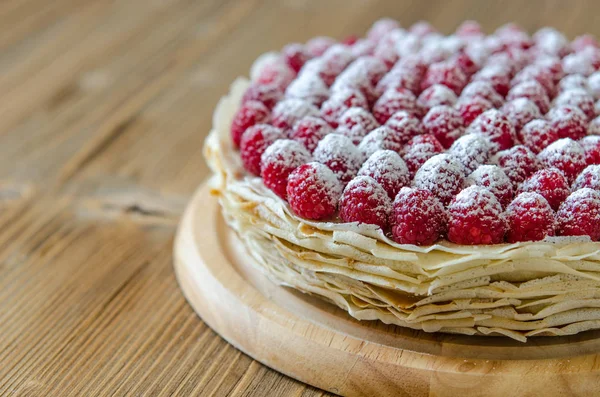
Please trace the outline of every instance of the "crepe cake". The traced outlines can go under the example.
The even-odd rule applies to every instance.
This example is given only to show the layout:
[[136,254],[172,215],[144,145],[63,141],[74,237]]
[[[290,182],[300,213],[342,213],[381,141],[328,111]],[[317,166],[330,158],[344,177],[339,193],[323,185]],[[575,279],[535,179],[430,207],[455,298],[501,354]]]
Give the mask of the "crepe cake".
[[217,106],[204,154],[214,174],[210,184],[220,203],[225,220],[237,234],[258,268],[275,282],[329,300],[358,320],[375,320],[429,332],[505,336],[524,342],[528,337],[569,335],[600,327],[600,117],[600,49],[596,39],[586,34],[571,41],[553,28],[544,28],[531,35],[512,23],[487,36],[476,22],[467,21],[446,37],[424,21],[403,29],[396,20],[385,19],[375,22],[364,38],[342,40],[320,37],[260,56],[252,67],[249,78],[238,78]]

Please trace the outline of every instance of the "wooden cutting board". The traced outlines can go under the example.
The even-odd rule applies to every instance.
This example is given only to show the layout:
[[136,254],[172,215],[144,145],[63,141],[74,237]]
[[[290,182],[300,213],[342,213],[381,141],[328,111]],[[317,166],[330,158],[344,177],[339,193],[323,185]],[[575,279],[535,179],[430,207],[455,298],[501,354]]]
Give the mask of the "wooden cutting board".
[[277,286],[253,266],[252,260],[235,234],[228,228],[221,215],[217,200],[205,185],[198,190],[182,218],[175,246],[175,270],[181,287],[188,301],[205,322],[231,344],[265,365],[304,382],[338,394],[352,396],[504,396],[577,396],[600,395],[600,332],[588,332],[568,337],[533,337],[526,344],[498,337],[476,337],[430,334],[372,321],[357,321],[335,306],[289,288]]

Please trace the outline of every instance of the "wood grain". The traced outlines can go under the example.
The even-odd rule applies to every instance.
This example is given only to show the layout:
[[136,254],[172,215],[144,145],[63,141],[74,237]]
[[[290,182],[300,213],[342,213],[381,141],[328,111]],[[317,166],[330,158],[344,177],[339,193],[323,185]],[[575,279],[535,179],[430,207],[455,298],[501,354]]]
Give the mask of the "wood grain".
[[302,0],[134,0],[112,1],[72,0],[5,0],[0,2],[0,258],[0,395],[33,396],[64,395],[294,395],[317,396],[325,393],[272,371],[231,347],[199,320],[180,293],[173,274],[171,257],[174,228],[192,192],[208,174],[199,150],[210,127],[213,107],[235,77],[246,73],[253,60],[263,52],[318,35],[342,36],[364,32],[377,17],[392,16],[406,25],[425,18],[447,33],[465,19],[478,19],[488,32],[513,19],[531,30],[553,24],[571,37],[585,32],[600,33],[596,17],[600,8],[596,1],[446,0],[409,1],[345,0],[316,1]]

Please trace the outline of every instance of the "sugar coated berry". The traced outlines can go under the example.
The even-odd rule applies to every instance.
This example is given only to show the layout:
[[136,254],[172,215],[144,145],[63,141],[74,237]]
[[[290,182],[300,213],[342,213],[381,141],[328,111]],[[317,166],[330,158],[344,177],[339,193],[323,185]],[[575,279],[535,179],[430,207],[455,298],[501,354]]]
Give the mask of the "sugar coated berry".
[[422,92],[419,96],[417,100],[418,105],[425,110],[428,111],[433,107],[441,105],[452,106],[456,103],[457,99],[456,94],[452,90],[445,86],[440,84],[434,84]]
[[600,71],[597,71],[588,77],[587,82],[588,88],[586,91],[590,93],[596,100],[600,98]]
[[243,96],[241,103],[244,104],[251,101],[257,101],[263,103],[268,109],[272,109],[283,96],[283,91],[279,88],[273,85],[253,84],[248,87]]
[[295,169],[288,177],[287,191],[288,201],[293,212],[301,217],[314,220],[318,220],[330,217],[335,214],[342,191],[343,187],[333,172],[325,165],[315,162],[310,162]]
[[572,193],[563,203],[560,207],[556,215],[558,223],[557,230],[557,234],[563,236],[588,236],[594,241],[600,240],[600,193],[589,188],[582,188]]
[[358,173],[359,176],[369,176],[376,180],[384,189],[392,200],[401,188],[410,184],[410,178],[409,171],[406,164],[399,154],[390,150],[378,150],[369,157],[361,167]]
[[336,133],[343,135],[351,139],[354,144],[359,144],[368,133],[379,127],[379,123],[375,119],[371,113],[363,108],[353,107],[344,112],[338,121],[338,126],[336,130]]
[[309,58],[309,56],[305,49],[303,45],[298,43],[292,43],[285,46],[282,50],[282,55],[287,65],[291,67],[297,74],[302,67]]
[[392,208],[391,200],[382,186],[374,179],[368,176],[357,176],[348,183],[343,192],[339,206],[339,216],[345,222],[355,222],[376,225],[383,229],[387,228],[388,222],[388,217]]
[[490,83],[486,81],[473,81],[467,85],[464,89],[461,94],[461,98],[465,98],[480,97],[485,99],[491,103],[496,109],[502,106],[505,100],[498,94]]
[[239,147],[242,135],[248,128],[254,125],[268,123],[270,116],[270,112],[268,108],[260,102],[256,101],[248,101],[240,107],[234,116],[230,128],[232,140],[235,146]]
[[597,117],[590,121],[588,125],[587,131],[589,135],[600,135],[600,117]]
[[489,83],[494,89],[497,92],[502,96],[506,96],[509,90],[510,86],[510,72],[500,65],[488,65],[483,68],[472,77],[472,81],[485,81]]
[[376,21],[371,27],[367,33],[367,37],[368,39],[376,42],[380,40],[388,33],[400,27],[399,23],[397,21],[390,18],[383,18]]
[[483,136],[476,134],[469,134],[461,137],[455,141],[448,151],[448,153],[452,154],[462,165],[467,176],[481,165],[487,163],[492,153],[492,146],[489,140]]
[[553,210],[557,210],[562,202],[567,198],[570,193],[569,184],[562,172],[554,168],[546,168],[535,172],[520,185],[519,190],[521,192],[534,192],[539,194],[545,198]]
[[523,144],[529,148],[533,153],[538,153],[550,144],[559,139],[558,133],[557,133],[547,120],[537,119],[531,121],[524,126],[519,133],[519,137]]
[[383,124],[395,113],[401,110],[403,110],[416,115],[420,115],[420,110],[417,104],[415,95],[407,90],[398,91],[393,89],[388,89],[375,103],[372,110],[374,116],[379,123]]
[[586,163],[589,165],[594,164],[600,164],[600,136],[596,135],[590,135],[583,138],[579,141],[580,144],[584,150],[586,159]]
[[484,112],[493,108],[493,105],[487,100],[481,97],[477,96],[475,97],[466,97],[460,98],[456,105],[461,116],[463,120],[463,124],[468,127],[478,116]]
[[411,69],[402,67],[394,67],[379,81],[375,89],[376,95],[381,95],[388,90],[402,91],[402,89],[408,90],[414,93],[418,93],[420,90],[420,76],[414,73]]
[[544,27],[537,31],[533,36],[536,47],[544,53],[559,56],[564,56],[568,51],[568,41],[565,36],[554,28]]
[[333,128],[337,128],[339,119],[344,112],[353,107],[368,108],[368,104],[366,99],[362,93],[358,90],[346,87],[332,93],[329,99],[322,104],[321,110],[321,114],[324,120],[326,120]]
[[506,236],[507,241],[510,243],[530,241],[538,241],[542,240],[547,236],[554,236],[555,216],[554,212],[544,197],[537,193],[533,192],[525,192],[520,194],[511,202],[506,211],[506,217],[508,224],[508,230]]
[[463,187],[465,170],[462,165],[452,156],[448,154],[438,154],[427,160],[417,172],[414,178],[413,183],[414,187],[431,191],[444,205],[447,205],[452,199]]
[[581,138],[587,134],[587,122],[585,114],[579,109],[575,107],[565,106],[561,106],[552,109],[548,114],[547,117],[552,127],[557,133],[560,138],[570,138],[576,140]]
[[[335,44],[328,48],[324,53],[321,58],[318,59],[319,62],[314,64],[324,82],[328,85],[332,85],[338,76],[354,59],[354,57],[347,46],[339,44]],[[305,68],[309,66],[308,64],[312,62],[312,60],[305,65]]]
[[483,37],[484,35],[482,28],[478,22],[470,20],[462,22],[460,26],[456,30],[456,35],[463,38]]
[[540,152],[538,156],[541,162],[547,167],[552,167],[556,168],[563,173],[569,182],[573,182],[579,173],[586,167],[585,154],[584,149],[575,141],[569,138],[564,138],[556,141]]
[[308,72],[301,72],[298,76],[287,88],[285,92],[285,97],[301,99],[311,103],[318,107],[330,96],[329,89],[320,77],[318,73]]
[[449,148],[456,139],[461,136],[464,132],[463,120],[459,112],[450,106],[441,105],[431,108],[422,121],[423,131],[436,137],[444,148]]
[[287,180],[290,173],[299,166],[311,161],[311,156],[304,146],[295,141],[286,139],[280,139],[271,144],[264,152],[261,157],[261,176],[265,185],[281,198],[286,199],[286,194]]
[[535,172],[540,169],[541,165],[534,153],[525,146],[521,145],[517,145],[509,149],[497,153],[495,157],[496,163],[501,167],[512,182],[515,188],[527,178]]
[[337,42],[334,39],[329,37],[320,36],[309,40],[305,45],[305,50],[309,57],[316,57],[320,56],[329,48]]
[[474,60],[465,52],[460,52],[451,59],[451,62],[462,71],[465,76],[469,77],[478,71],[478,66]]
[[595,102],[593,96],[587,91],[583,89],[570,89],[562,92],[555,99],[554,106],[559,107],[567,106],[571,107],[575,107],[581,110],[589,121],[595,117]]
[[294,126],[290,134],[290,138],[304,145],[304,146],[311,154],[316,147],[319,141],[323,139],[327,135],[333,132],[333,130],[327,122],[320,118],[312,116],[308,116],[299,120]]
[[600,165],[593,164],[586,167],[579,175],[573,184],[572,189],[574,191],[584,188],[590,188],[600,192]]
[[496,109],[491,109],[480,114],[466,130],[466,134],[477,134],[486,138],[491,142],[493,151],[505,150],[513,146],[516,140],[516,133],[514,127],[503,113]]
[[402,144],[406,143],[413,137],[419,135],[423,132],[420,120],[410,113],[403,111],[398,111],[391,116],[387,121],[385,125],[396,133],[397,140]]
[[462,90],[467,82],[467,78],[461,69],[451,62],[440,62],[430,65],[421,83],[421,89],[424,90],[435,84],[439,84],[444,85],[451,89],[457,96]]
[[448,239],[452,242],[459,244],[471,245],[484,244],[497,244],[503,241],[506,230],[506,221],[503,215],[502,206],[495,196],[487,189],[480,186],[470,186],[457,194],[448,207],[449,222],[448,223]]
[[240,144],[240,156],[245,169],[249,172],[255,175],[260,175],[261,157],[265,150],[274,142],[285,137],[285,135],[281,129],[265,124],[257,124],[245,130],[247,131],[242,136]]
[[510,180],[503,170],[499,166],[493,165],[481,165],[467,177],[466,184],[469,185],[475,185],[484,187],[494,194],[503,207],[505,207],[509,204],[513,197],[513,187]]
[[423,135],[418,135],[413,137],[403,149],[403,158],[407,165],[411,175],[414,175],[421,166],[430,158],[437,154],[444,152],[444,149],[440,142],[431,134],[425,134]]
[[589,47],[594,48],[599,48],[600,46],[598,42],[594,36],[589,34],[586,34],[579,36],[574,39],[571,44],[571,48],[576,52],[580,52]]
[[580,74],[572,74],[566,76],[559,81],[558,86],[558,91],[562,92],[574,89],[582,89],[586,91],[590,91],[589,82],[587,77]]
[[529,80],[519,83],[511,88],[507,96],[507,100],[513,100],[519,98],[526,98],[531,100],[538,108],[543,115],[550,109],[550,101],[545,89],[540,83],[535,80]]
[[518,133],[524,125],[533,120],[542,118],[540,111],[533,101],[526,98],[518,98],[507,102],[502,106],[501,110],[514,127]]
[[393,205],[393,209],[390,218],[390,223],[394,241],[400,244],[429,245],[433,244],[444,234],[447,216],[444,207],[440,201],[428,190],[403,187],[396,196]]
[[312,104],[304,100],[295,98],[289,98],[280,102],[273,108],[272,117],[272,124],[276,127],[286,130],[293,128],[296,122],[307,116],[319,117],[319,109]]
[[375,151],[383,149],[386,150],[392,150],[399,153],[403,146],[403,144],[394,130],[386,126],[381,126],[370,132],[361,142],[358,147],[358,148],[365,158],[370,157]]
[[[519,91],[525,94],[526,97],[532,96],[536,96],[539,89],[538,86],[543,88],[545,94],[548,100],[555,96],[556,92],[556,84],[553,78],[553,73],[539,65],[535,64],[531,64],[518,72],[512,80],[511,83],[515,90],[514,95]],[[534,86],[524,86],[519,89],[515,88],[522,84],[531,82],[535,83]]]
[[280,57],[269,59],[262,62],[258,62],[256,72],[253,73],[253,79],[256,83],[252,86],[266,86],[275,88],[282,94],[285,89],[293,80],[296,74],[293,69],[288,66]]
[[344,185],[350,181],[357,173],[362,164],[363,159],[361,154],[349,138],[339,134],[329,134],[319,142],[313,153],[314,159],[330,168]]

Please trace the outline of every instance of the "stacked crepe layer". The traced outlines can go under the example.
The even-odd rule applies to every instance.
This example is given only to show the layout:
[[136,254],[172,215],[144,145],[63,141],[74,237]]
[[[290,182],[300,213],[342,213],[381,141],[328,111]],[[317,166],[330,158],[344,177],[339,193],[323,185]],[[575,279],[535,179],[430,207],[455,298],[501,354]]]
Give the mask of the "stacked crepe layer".
[[216,176],[211,181],[214,193],[218,195],[226,221],[235,230],[260,269],[276,282],[321,297],[334,303],[359,320],[380,320],[386,323],[427,331],[465,334],[504,335],[524,342],[529,335],[569,335],[587,330],[600,328],[600,244],[584,238],[550,238],[542,242],[492,245],[488,246],[463,246],[445,242],[426,247],[396,244],[373,225],[329,222],[312,222],[295,216],[286,203],[264,186],[260,178],[249,176],[242,167],[238,152],[233,148],[229,134],[230,123],[248,83],[245,79],[238,79],[232,86],[230,94],[221,100],[214,114],[213,127],[205,146],[205,155]]

